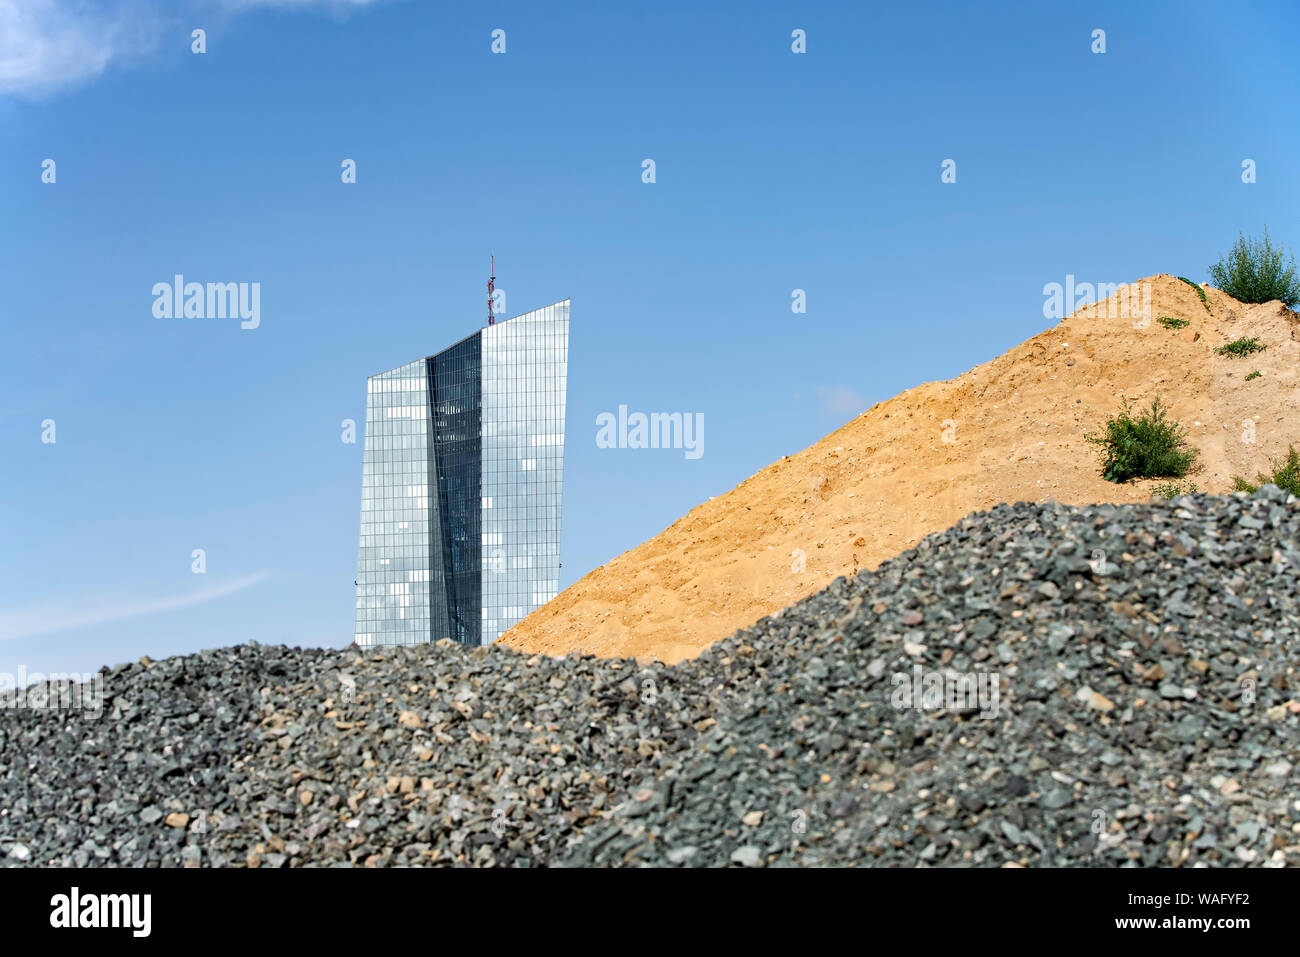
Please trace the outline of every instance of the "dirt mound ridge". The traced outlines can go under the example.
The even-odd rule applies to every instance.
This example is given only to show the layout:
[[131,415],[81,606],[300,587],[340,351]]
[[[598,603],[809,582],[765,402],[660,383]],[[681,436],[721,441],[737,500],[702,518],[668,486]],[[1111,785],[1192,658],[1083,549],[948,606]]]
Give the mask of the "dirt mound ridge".
[[[1137,282],[956,379],[919,385],[875,406],[812,446],[770,465],[729,492],[700,505],[663,532],[593,571],[501,637],[504,644],[530,652],[652,657],[672,663],[695,655],[712,643],[827,586],[836,577],[879,564],[967,514],[1002,502],[1123,503],[1148,499],[1153,482],[1114,485],[1099,477],[1097,449],[1085,441],[1118,406],[1121,395],[1145,404],[1158,393],[1202,454],[1191,479],[1202,492],[1226,492],[1235,474],[1253,476],[1300,438],[1300,346],[1296,315],[1277,302],[1248,306],[1210,287],[1203,302],[1194,286],[1163,273]],[[1267,350],[1245,358],[1219,357],[1214,349],[1244,335],[1257,336]],[[1170,330],[1157,321],[1162,315],[1188,321],[1185,329]]]

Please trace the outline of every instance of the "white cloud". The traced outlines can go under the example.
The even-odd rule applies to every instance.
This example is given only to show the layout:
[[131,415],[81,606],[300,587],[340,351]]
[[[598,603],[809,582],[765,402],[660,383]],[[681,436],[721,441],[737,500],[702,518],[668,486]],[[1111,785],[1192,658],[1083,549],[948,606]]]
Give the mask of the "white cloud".
[[148,31],[133,21],[124,9],[67,0],[0,0],[0,94],[18,94],[37,97],[98,77],[112,61],[142,50],[147,43]]
[[824,413],[840,417],[849,416],[855,416],[866,410],[871,403],[850,388],[842,386],[818,387],[816,391],[821,409]]
[[319,8],[340,13],[382,2],[373,0],[169,0],[165,9],[158,0],[0,0],[0,94],[39,98],[95,80],[111,65],[126,65],[152,53],[169,33],[175,47],[189,47],[191,26],[208,26],[208,20],[259,8],[302,9]]
[[253,586],[269,577],[267,572],[259,573],[218,584],[206,585],[184,594],[150,598],[114,597],[77,601],[59,600],[18,608],[0,610],[0,640],[11,640],[100,625],[119,620],[148,616],[175,610],[219,599]]

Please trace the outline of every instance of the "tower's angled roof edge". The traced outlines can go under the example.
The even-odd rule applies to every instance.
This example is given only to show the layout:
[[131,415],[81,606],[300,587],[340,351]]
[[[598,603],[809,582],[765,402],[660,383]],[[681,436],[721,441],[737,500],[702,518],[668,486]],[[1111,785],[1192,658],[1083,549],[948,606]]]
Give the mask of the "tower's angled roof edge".
[[[489,327],[485,325],[477,329],[456,342],[434,353],[423,356],[418,359],[400,363],[396,366],[389,368],[368,376],[367,379],[371,379],[420,360],[436,357],[462,344],[477,335]],[[548,307],[571,302],[571,297],[566,296],[559,300],[524,312],[500,321],[497,325],[501,325],[531,313],[537,312]]]

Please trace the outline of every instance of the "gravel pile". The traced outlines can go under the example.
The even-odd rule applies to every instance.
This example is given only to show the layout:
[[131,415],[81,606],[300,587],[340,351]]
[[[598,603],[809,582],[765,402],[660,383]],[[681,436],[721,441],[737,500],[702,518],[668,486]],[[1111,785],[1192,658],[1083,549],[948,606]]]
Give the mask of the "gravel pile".
[[1300,586],[1300,503],[1270,485],[1252,496],[1197,496],[1126,506],[1005,505],[973,515],[881,567],[832,586],[675,667],[580,657],[528,657],[501,647],[469,651],[449,643],[359,653],[244,646],[105,672],[104,716],[13,708],[0,710],[0,859],[9,864],[329,866],[425,864],[534,865],[1300,865]]

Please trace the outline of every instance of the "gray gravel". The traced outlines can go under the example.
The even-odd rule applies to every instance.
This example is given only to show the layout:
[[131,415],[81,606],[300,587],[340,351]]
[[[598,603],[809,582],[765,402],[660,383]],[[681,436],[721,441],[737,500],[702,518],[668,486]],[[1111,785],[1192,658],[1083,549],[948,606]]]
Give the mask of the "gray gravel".
[[[1300,865],[1300,586],[1300,503],[1269,485],[1252,496],[1193,496],[1133,506],[1004,505],[972,516],[873,571],[833,585],[676,667],[597,659],[528,657],[504,648],[468,650],[448,643],[361,653],[243,646],[106,671],[104,716],[14,707],[0,709],[0,861],[7,864],[330,866],[403,864],[753,866],[775,865],[1000,866]],[[948,686],[968,675],[984,698],[902,701],[902,688]]]

